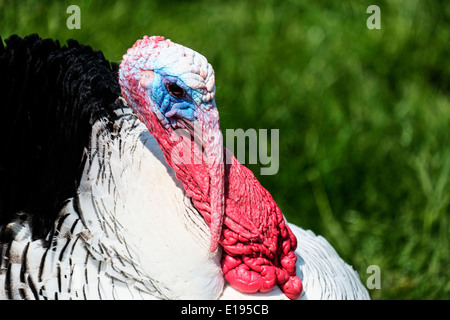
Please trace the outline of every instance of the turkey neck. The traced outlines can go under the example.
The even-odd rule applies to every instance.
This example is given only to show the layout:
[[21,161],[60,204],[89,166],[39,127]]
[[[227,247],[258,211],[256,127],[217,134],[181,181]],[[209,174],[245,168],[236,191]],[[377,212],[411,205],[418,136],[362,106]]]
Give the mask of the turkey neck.
[[213,252],[217,249],[221,234],[225,206],[224,191],[224,155],[223,139],[220,127],[217,108],[212,108],[206,112],[199,111],[195,122],[179,121],[179,125],[176,129],[160,122],[151,107],[141,109],[139,115],[140,119],[147,127],[158,143],[168,164],[174,169],[176,176],[182,183],[187,195],[191,197],[194,205],[204,218],[211,230],[211,251]]

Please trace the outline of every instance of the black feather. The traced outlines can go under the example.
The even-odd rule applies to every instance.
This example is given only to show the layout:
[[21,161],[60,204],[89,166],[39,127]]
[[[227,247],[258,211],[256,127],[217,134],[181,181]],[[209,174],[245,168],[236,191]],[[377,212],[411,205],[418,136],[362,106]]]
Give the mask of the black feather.
[[44,237],[52,227],[57,214],[65,200],[75,195],[83,164],[83,153],[88,144],[92,124],[102,116],[114,121],[115,100],[121,95],[117,77],[117,65],[112,66],[104,57],[100,51],[94,51],[90,46],[80,45],[76,40],[68,40],[66,46],[61,47],[59,42],[49,39],[42,39],[35,33],[24,38],[14,35],[5,40],[6,47],[0,39],[0,112],[1,116],[0,135],[1,143],[0,172],[0,225],[9,222],[16,213],[24,212],[31,216],[33,235],[34,239]]

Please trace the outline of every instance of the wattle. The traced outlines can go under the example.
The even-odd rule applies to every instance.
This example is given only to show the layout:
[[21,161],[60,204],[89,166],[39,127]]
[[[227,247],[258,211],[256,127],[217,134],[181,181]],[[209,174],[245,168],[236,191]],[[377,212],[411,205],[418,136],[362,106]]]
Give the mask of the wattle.
[[[225,165],[225,214],[221,237],[219,243],[223,246],[222,269],[226,280],[234,287],[243,293],[268,292],[278,285],[289,299],[297,299],[302,293],[302,282],[296,274],[296,254],[297,240],[295,236],[287,225],[282,213],[270,194],[259,182],[250,170],[241,164],[237,160],[228,150],[224,148],[224,153],[231,162]],[[174,166],[177,177],[183,182],[186,192],[192,199],[194,205],[203,216],[206,222],[210,225],[211,217],[210,198],[207,191],[209,187],[209,179],[207,167],[203,165],[187,164]]]
[[286,223],[282,214],[269,192],[262,186],[249,169],[239,163],[235,157],[231,155],[232,163],[226,165],[225,194],[226,204],[224,224],[220,242],[224,250],[222,261],[222,268],[226,280],[233,286],[242,292],[251,293],[259,291],[264,292],[272,290],[277,284],[290,299],[297,299],[302,291],[302,284],[300,279],[296,274],[296,269],[295,265],[297,258],[295,251],[297,244],[296,238]]

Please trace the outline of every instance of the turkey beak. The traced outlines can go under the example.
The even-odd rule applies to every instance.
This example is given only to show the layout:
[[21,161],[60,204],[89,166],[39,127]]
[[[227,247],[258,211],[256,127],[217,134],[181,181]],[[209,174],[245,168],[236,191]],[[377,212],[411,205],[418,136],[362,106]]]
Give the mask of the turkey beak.
[[217,108],[213,107],[206,112],[199,112],[199,119],[202,126],[202,137],[204,149],[204,163],[207,165],[209,173],[209,190],[211,210],[210,222],[211,238],[210,250],[213,252],[217,250],[221,234],[224,214],[225,210],[224,189],[224,155],[223,138],[219,123],[219,117]]

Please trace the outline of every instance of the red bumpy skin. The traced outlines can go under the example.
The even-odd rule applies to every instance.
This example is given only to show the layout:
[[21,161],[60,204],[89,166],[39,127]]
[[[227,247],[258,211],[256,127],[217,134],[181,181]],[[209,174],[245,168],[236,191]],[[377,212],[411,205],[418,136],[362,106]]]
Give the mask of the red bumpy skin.
[[283,215],[270,194],[259,182],[248,168],[240,164],[234,156],[228,155],[232,163],[226,166],[225,192],[226,206],[223,230],[220,242],[224,250],[222,261],[222,267],[226,280],[234,287],[243,292],[249,293],[258,292],[268,292],[278,285],[288,298],[297,299],[302,291],[302,282],[296,274],[296,264],[297,258],[295,251],[297,244],[296,238],[285,222]]

